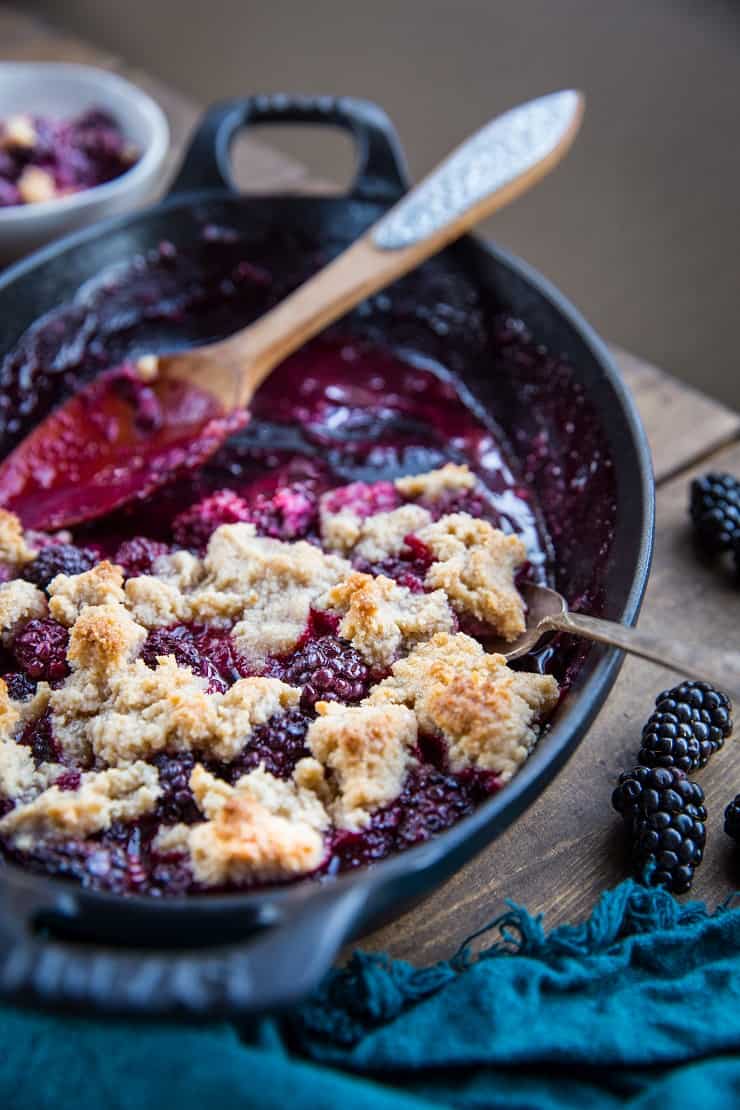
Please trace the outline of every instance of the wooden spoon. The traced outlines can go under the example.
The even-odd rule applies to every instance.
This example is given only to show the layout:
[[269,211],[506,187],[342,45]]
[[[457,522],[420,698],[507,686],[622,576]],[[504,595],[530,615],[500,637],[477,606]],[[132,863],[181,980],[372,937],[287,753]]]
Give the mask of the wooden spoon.
[[501,653],[510,661],[530,652],[548,633],[561,632],[612,646],[695,679],[707,681],[730,696],[740,705],[740,653],[715,648],[687,640],[669,640],[623,624],[580,613],[570,612],[565,598],[553,588],[532,584],[523,584],[520,591],[527,605],[527,629],[513,642],[486,642],[488,650]]
[[370,295],[384,288],[534,185],[558,163],[575,138],[583,113],[583,95],[568,89],[537,99],[503,114],[466,141],[347,250],[253,324],[225,340],[189,350],[146,356],[137,362],[141,383],[131,382],[132,369],[103,375],[50,415],[15,450],[0,467],[0,505],[17,513],[27,527],[58,528],[99,516],[137,496],[145,496],[180,468],[200,465],[236,427],[246,422],[245,408],[267,375],[292,352]]

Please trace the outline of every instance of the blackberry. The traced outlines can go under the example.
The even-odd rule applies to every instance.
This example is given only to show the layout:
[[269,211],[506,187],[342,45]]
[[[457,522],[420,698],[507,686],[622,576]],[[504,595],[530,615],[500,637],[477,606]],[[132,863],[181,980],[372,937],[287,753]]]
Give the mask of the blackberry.
[[64,626],[52,619],[33,619],[27,623],[16,637],[12,647],[13,653],[20,667],[31,679],[51,681],[65,677],[68,673],[66,654],[69,636],[67,630]]
[[740,794],[737,794],[733,801],[729,803],[725,810],[724,819],[724,832],[740,844]]
[[697,538],[707,553],[716,554],[731,549],[735,541],[740,539],[740,481],[729,473],[709,473],[694,480],[691,485],[689,511]]
[[34,695],[36,691],[36,682],[27,677],[23,672],[12,672],[4,675],[3,678],[7,688],[9,697],[14,700],[23,701],[30,700]]
[[201,552],[205,549],[212,534],[221,525],[248,521],[251,519],[249,508],[245,500],[229,489],[223,489],[206,497],[178,515],[173,522],[172,529],[175,540],[182,547]]
[[472,812],[476,805],[496,790],[501,783],[494,776],[462,775],[447,774],[427,764],[419,764],[407,777],[400,795],[395,801],[375,812],[368,827],[358,832],[338,830],[332,845],[333,866],[339,870],[349,870],[368,865],[393,853],[426,841],[450,827]]
[[285,541],[290,541],[305,537],[316,524],[318,512],[318,503],[316,495],[309,487],[299,483],[287,486],[277,488],[272,495],[258,494],[249,507],[249,521],[254,524],[259,534]]
[[113,562],[121,566],[126,577],[135,577],[151,573],[153,564],[158,557],[169,554],[170,548],[165,543],[154,541],[142,536],[138,536],[121,543],[116,552]]
[[51,714],[48,709],[43,715],[28,722],[21,735],[19,742],[31,748],[33,758],[37,765],[44,762],[58,762],[61,758],[62,752],[54,737]]
[[[624,818],[631,845],[631,861],[636,877],[653,885],[660,885],[675,893],[684,893],[690,889],[695,869],[701,863],[706,839],[704,796],[701,786],[688,780],[680,769],[638,766],[622,774],[612,796],[612,805]],[[646,870],[650,865],[653,870],[648,874]]]
[[162,821],[169,823],[183,822],[191,825],[201,817],[190,788],[189,782],[195,763],[195,759],[192,753],[183,753],[177,756],[172,756],[166,753],[159,753],[152,758],[152,763],[157,767],[159,775],[159,784],[162,789],[162,794],[158,802],[156,815]]
[[712,754],[723,746],[725,740],[732,730],[732,708],[729,699],[706,682],[686,681],[673,688],[662,692],[656,699],[655,710],[644,727],[638,761],[643,766],[674,767],[687,773],[704,766]]
[[295,652],[284,667],[284,680],[293,686],[302,686],[301,706],[305,712],[311,712],[317,701],[356,702],[366,695],[369,683],[369,671],[361,656],[349,643],[333,636],[324,636],[309,642]]
[[234,783],[245,774],[261,765],[270,773],[281,779],[289,779],[299,760],[310,755],[305,739],[309,721],[299,709],[295,708],[253,729],[244,750],[236,760],[223,769],[228,781]]
[[91,569],[97,561],[97,556],[93,551],[70,544],[55,544],[43,548],[36,557],[21,570],[21,577],[44,590],[58,574],[76,575]]

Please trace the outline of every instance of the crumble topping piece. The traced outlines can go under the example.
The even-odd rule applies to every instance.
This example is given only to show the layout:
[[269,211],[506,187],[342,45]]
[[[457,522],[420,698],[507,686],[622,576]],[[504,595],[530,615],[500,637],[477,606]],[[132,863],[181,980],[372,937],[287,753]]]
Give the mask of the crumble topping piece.
[[46,595],[32,583],[19,579],[14,579],[0,585],[0,638],[5,646],[9,646],[23,625],[33,619],[46,618],[48,610]]
[[[157,668],[151,669],[140,659],[128,663],[125,656],[108,673],[104,683],[98,682],[97,656],[91,656],[92,675],[83,662],[66,685],[51,695],[56,737],[69,754],[89,753],[106,766],[118,766],[151,756],[163,750],[180,751],[201,750],[220,760],[233,760],[243,748],[253,728],[299,703],[300,690],[275,679],[254,677],[239,680],[224,693],[208,694],[208,680],[177,664],[173,656],[159,656]],[[72,630],[73,639],[80,624],[92,610],[85,610]]]
[[455,772],[471,766],[495,772],[506,782],[526,759],[537,739],[536,721],[554,708],[558,699],[559,689],[554,677],[512,671],[502,655],[486,654],[479,643],[460,632],[455,635],[438,635],[393,665],[392,675],[376,686],[362,705],[399,704],[413,708],[421,732],[442,735],[447,744],[450,767]]
[[137,624],[122,605],[115,603],[85,606],[71,629],[67,657],[73,671],[80,670],[93,673],[103,678],[114,673],[136,654],[142,647],[147,634],[145,629]]
[[148,629],[164,627],[182,622],[188,618],[188,608],[186,600],[176,584],[153,575],[140,575],[127,580],[125,587],[125,595],[126,601],[136,621]]
[[518,536],[505,534],[485,521],[462,512],[444,516],[417,533],[418,537],[433,553],[435,561],[428,570],[425,581],[428,588],[443,588],[454,608],[492,626],[505,640],[513,640],[525,630],[524,603],[514,584],[514,571],[526,561],[526,547]]
[[41,840],[85,837],[109,828],[114,821],[133,821],[153,811],[160,793],[157,768],[140,761],[125,768],[86,773],[81,776],[80,786],[75,790],[62,790],[55,786],[49,787],[30,802],[17,806],[0,821],[0,835],[9,836],[20,850],[28,850]]
[[17,566],[21,566],[33,560],[38,553],[33,547],[27,544],[20,520],[16,515],[4,509],[0,509],[0,561]]
[[208,577],[191,597],[192,619],[207,620],[217,616],[223,598],[235,600],[230,615],[243,618],[233,628],[232,635],[239,650],[253,659],[286,652],[295,646],[304,631],[312,603],[320,594],[351,572],[349,564],[305,541],[289,542],[257,536],[253,524],[240,523],[220,526],[211,537],[204,562]]
[[446,492],[470,490],[476,485],[476,477],[467,466],[448,463],[441,467],[424,473],[397,478],[394,483],[397,490],[402,496],[411,499],[423,498],[428,501],[436,501]]
[[48,703],[49,687],[47,683],[40,683],[36,695],[28,702],[18,702],[9,697],[6,683],[0,678],[0,797],[24,801],[29,800],[43,790],[63,772],[64,768],[57,763],[43,763],[40,767],[36,766],[30,747],[16,742],[27,721],[42,715]]
[[193,589],[199,584],[205,573],[202,560],[188,551],[180,550],[168,555],[159,556],[154,562],[152,569],[154,573],[159,579],[163,579],[181,592],[185,592]]
[[195,878],[206,886],[218,886],[228,882],[271,881],[308,873],[320,866],[325,854],[322,832],[328,825],[328,817],[322,805],[313,794],[290,783],[279,780],[260,767],[239,779],[234,788],[209,773],[198,764],[191,774],[190,785],[197,804],[208,820],[192,827],[175,826],[161,833],[154,845],[158,851],[188,850]]
[[68,627],[73,625],[85,607],[124,603],[125,599],[123,588],[123,572],[121,567],[104,560],[87,571],[74,575],[59,574],[49,583],[48,590],[50,599],[49,608],[54,619]]
[[440,632],[452,630],[457,622],[441,589],[430,593],[415,593],[382,575],[376,577],[356,571],[317,600],[317,607],[339,612],[343,617],[339,629],[340,635],[351,642],[371,665],[385,669],[404,651]]
[[[315,759],[301,761],[296,769],[296,780],[303,786],[313,785],[319,795],[333,797],[328,807],[337,826],[356,830],[366,826],[375,810],[395,799],[400,793],[407,770],[415,760],[413,754],[417,739],[417,724],[414,714],[404,706],[385,704],[348,707],[334,703],[318,702],[316,708],[320,715],[308,728],[307,743]],[[317,773],[316,760],[325,772],[325,787]]]
[[432,517],[427,510],[415,505],[405,505],[388,511],[384,511],[362,518],[345,507],[336,513],[322,512],[321,519],[322,543],[329,549],[373,562],[378,562],[389,556],[399,554],[403,547],[405,537],[430,523]]

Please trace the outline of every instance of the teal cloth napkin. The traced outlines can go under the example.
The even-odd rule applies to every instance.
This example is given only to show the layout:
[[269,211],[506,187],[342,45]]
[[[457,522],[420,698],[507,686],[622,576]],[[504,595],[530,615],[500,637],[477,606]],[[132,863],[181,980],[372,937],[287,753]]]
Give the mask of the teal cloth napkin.
[[319,994],[289,1018],[242,1025],[224,1023],[192,1026],[67,1018],[0,1008],[0,1101],[14,1110],[144,1110],[150,1108],[298,1108],[302,1110],[420,1110],[433,1107],[484,1108],[638,1107],[642,1110],[700,1106],[702,1110],[740,1105],[740,910],[724,906],[712,914],[701,903],[679,903],[669,894],[628,881],[603,895],[586,922],[545,932],[541,920],[515,906],[491,925],[496,940],[474,957],[466,946],[452,960],[422,969],[382,956],[361,953],[329,977]]

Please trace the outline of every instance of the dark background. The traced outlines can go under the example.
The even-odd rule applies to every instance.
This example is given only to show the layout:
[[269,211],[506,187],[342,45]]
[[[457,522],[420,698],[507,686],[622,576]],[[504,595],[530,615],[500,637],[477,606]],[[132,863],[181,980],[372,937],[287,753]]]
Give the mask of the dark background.
[[[557,87],[580,86],[589,98],[584,130],[566,164],[532,193],[490,221],[485,230],[537,266],[565,290],[605,336],[733,404],[740,404],[737,346],[740,242],[740,7],[726,0],[410,0],[94,0],[33,0],[28,6],[108,47],[201,100],[257,91],[348,93],[377,99],[395,120],[417,178],[468,133],[502,109]],[[272,132],[264,137],[298,155],[326,179],[343,183],[351,173],[350,149],[340,138]]]

